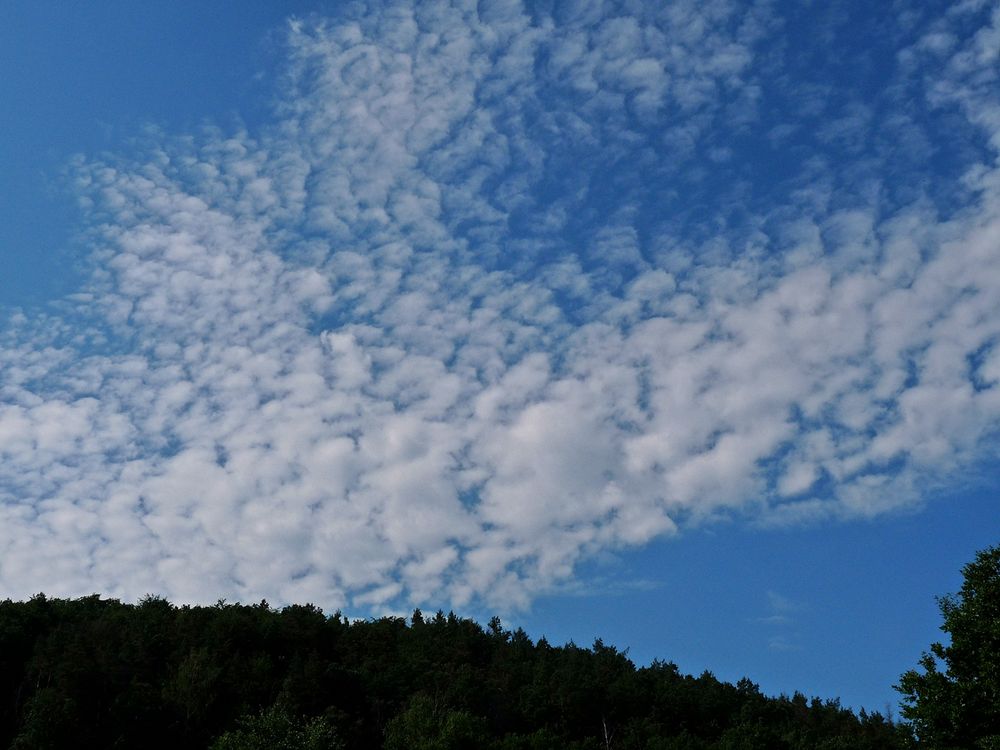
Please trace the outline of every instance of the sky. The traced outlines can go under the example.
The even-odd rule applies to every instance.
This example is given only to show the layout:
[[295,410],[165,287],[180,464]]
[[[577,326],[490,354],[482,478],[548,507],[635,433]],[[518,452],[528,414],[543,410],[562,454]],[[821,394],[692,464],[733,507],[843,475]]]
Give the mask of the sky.
[[892,684],[941,633],[934,597],[959,588],[961,566],[998,538],[1000,367],[1000,4],[988,2],[705,2],[176,2],[162,7],[114,1],[74,6],[42,0],[0,7],[0,496],[0,593],[8,597],[161,594],[176,602],[310,602],[357,617],[449,608],[482,619],[494,614],[552,642],[605,640],[644,664],[656,657],[733,681],[747,675],[771,694],[798,690],[873,710],[896,710]]

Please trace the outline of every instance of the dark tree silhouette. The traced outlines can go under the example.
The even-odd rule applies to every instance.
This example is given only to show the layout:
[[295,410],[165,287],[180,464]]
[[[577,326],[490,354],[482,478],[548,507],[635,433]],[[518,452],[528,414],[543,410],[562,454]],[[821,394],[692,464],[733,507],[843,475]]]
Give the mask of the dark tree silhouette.
[[730,686],[706,672],[697,678],[681,674],[676,665],[662,661],[637,669],[626,653],[597,639],[590,648],[535,642],[522,630],[509,631],[496,617],[485,627],[450,613],[354,622],[306,604],[274,609],[265,602],[249,606],[220,602],[214,607],[178,607],[153,596],[133,605],[94,596],[69,601],[37,597],[27,602],[0,602],[0,748],[208,748],[234,750],[268,747],[324,749],[421,748],[437,750],[614,750],[752,748],[793,750],[845,748],[879,750],[910,747],[907,729],[874,714],[855,715],[835,701],[763,695],[749,679]]
[[904,697],[903,715],[911,721],[922,743],[932,748],[1000,749],[1000,545],[979,552],[974,560],[963,568],[964,583],[957,594],[942,597],[938,600],[943,619],[942,630],[950,636],[949,644],[933,643],[920,660],[922,671],[911,670],[903,674],[897,687]]

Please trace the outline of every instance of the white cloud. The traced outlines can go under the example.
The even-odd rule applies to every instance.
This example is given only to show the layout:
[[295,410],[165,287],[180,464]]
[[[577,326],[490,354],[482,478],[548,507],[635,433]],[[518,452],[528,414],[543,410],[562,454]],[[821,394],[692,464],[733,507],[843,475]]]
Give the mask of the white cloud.
[[[757,43],[776,30],[764,10],[719,1],[631,13],[588,3],[531,18],[514,2],[475,9],[438,3],[382,8],[357,20],[295,21],[289,31],[290,72],[279,122],[263,133],[170,138],[139,160],[79,165],[79,185],[91,232],[93,280],[62,319],[11,322],[2,347],[0,581],[13,594],[108,592],[132,598],[152,590],[183,599],[310,599],[327,606],[486,600],[496,606],[520,605],[569,577],[582,559],[730,512],[770,524],[875,514],[917,501],[922,477],[947,475],[989,454],[999,419],[1000,180],[995,151],[967,171],[973,200],[948,216],[926,199],[904,207],[836,205],[828,184],[788,190],[786,204],[700,239],[665,225],[643,182],[668,192],[709,168],[728,169],[739,153],[682,171],[677,142],[711,153],[715,118],[756,83]],[[990,43],[998,22],[971,38],[920,37],[900,70],[910,77],[922,54],[950,57],[944,73],[925,87],[930,106],[961,108],[984,140],[1000,138]],[[868,128],[866,111],[847,124]],[[757,116],[744,106],[739,128]]]

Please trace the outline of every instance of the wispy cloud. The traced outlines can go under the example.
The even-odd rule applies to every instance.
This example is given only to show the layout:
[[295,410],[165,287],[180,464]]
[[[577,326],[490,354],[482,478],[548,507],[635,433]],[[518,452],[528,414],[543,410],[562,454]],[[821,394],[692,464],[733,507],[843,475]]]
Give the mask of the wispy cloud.
[[[721,515],[743,515],[770,523],[876,515],[920,501],[923,486],[993,454],[1000,411],[1000,168],[1000,103],[996,59],[1000,10],[971,9],[901,25],[889,110],[816,90],[781,53],[785,25],[767,3],[654,3],[641,13],[597,3],[568,4],[553,15],[506,2],[480,8],[433,3],[377,5],[355,18],[296,20],[288,26],[285,92],[273,124],[258,133],[155,134],[144,154],[75,165],[89,236],[91,280],[64,314],[46,319],[12,315],[0,351],[3,384],[0,408],[0,581],[13,594],[107,592],[132,597],[154,590],[180,599],[261,598],[372,606],[441,601],[517,606],[572,576],[576,563],[603,550],[632,546]],[[936,145],[941,113],[961,114],[966,144],[950,198],[938,197],[934,173],[870,136],[886,128]],[[821,125],[805,136],[783,121],[808,98]],[[787,166],[756,195],[757,148]]]
[[787,637],[783,635],[777,635],[771,637],[768,641],[768,646],[769,650],[777,652],[796,652],[802,650],[802,646]]
[[771,631],[767,638],[768,649],[777,652],[791,652],[803,650],[796,630],[797,622],[797,613],[802,611],[803,605],[771,589],[766,592],[769,613],[765,616],[754,618],[754,622],[764,625]]
[[769,590],[767,595],[769,614],[765,616],[754,618],[755,622],[773,626],[780,626],[789,625],[794,622],[794,613],[799,610],[799,606],[786,597],[776,592]]

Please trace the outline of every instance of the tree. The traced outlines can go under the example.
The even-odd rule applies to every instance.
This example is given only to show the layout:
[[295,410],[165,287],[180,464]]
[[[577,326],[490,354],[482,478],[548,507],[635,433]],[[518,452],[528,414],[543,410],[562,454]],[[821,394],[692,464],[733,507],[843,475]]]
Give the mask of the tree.
[[276,705],[258,714],[241,718],[238,722],[238,728],[225,733],[212,744],[210,750],[340,750],[343,746],[330,724],[322,717],[316,717],[310,720],[292,716],[281,707]]
[[418,693],[411,700],[407,709],[390,721],[386,729],[385,747],[389,750],[479,750],[492,744],[486,720],[463,711],[445,709],[438,706],[426,694]]
[[922,671],[912,670],[905,673],[896,687],[904,696],[903,716],[911,720],[922,743],[933,748],[968,748],[1000,750],[1000,545],[979,552],[974,560],[963,568],[964,582],[958,594],[941,597],[938,601],[944,621],[940,629],[950,635],[949,644],[933,643],[920,660]]

